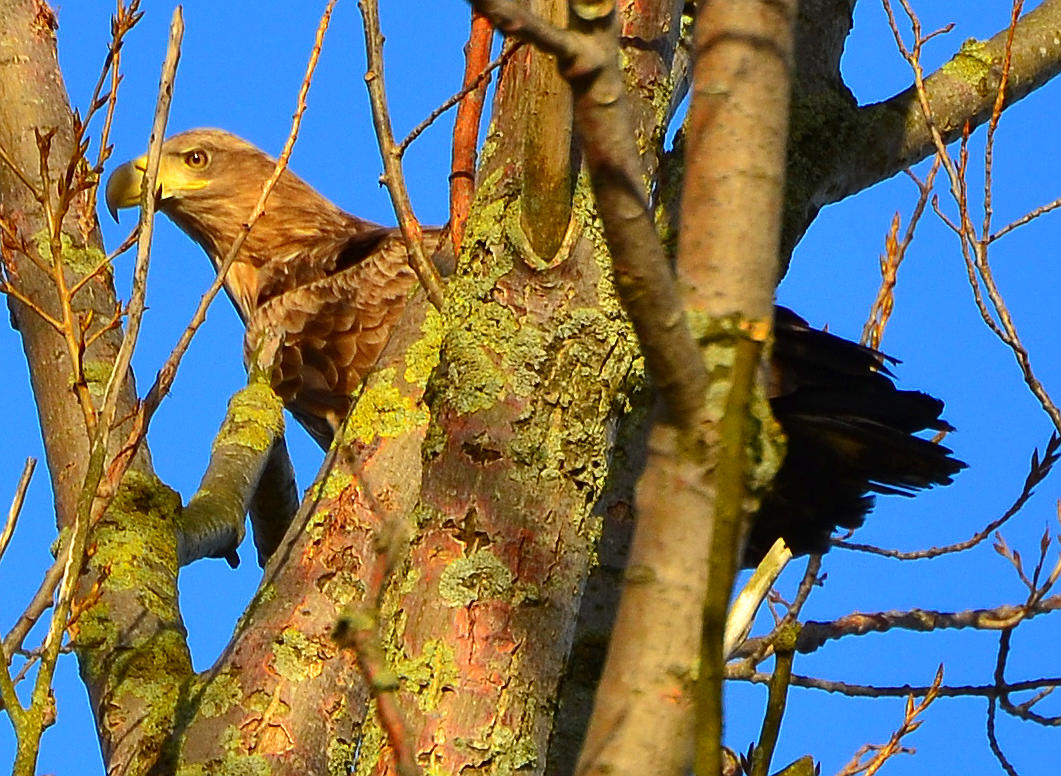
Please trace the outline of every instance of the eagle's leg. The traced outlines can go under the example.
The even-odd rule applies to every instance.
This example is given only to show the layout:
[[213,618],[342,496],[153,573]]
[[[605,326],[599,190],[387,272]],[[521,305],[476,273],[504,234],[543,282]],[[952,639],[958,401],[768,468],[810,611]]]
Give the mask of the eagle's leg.
[[[283,439],[284,426],[282,402],[269,386],[257,380],[253,382],[232,397],[224,420],[213,445],[210,462],[197,491],[183,511],[178,528],[178,558],[182,566],[204,557],[224,557],[233,567],[238,563],[237,548],[245,533],[244,518],[253,501],[256,516],[270,527],[264,532],[270,538],[256,539],[260,558],[264,547],[274,548],[295,510],[278,517],[274,511],[288,508],[293,496],[276,501],[267,495],[256,499],[255,494],[264,472],[286,474],[292,482],[277,486],[270,485],[268,493],[294,492],[293,474]],[[255,533],[264,531],[255,521]]]
[[289,456],[284,437],[280,436],[274,443],[259,479],[258,486],[254,489],[249,507],[250,518],[259,566],[264,567],[267,560],[277,549],[299,507],[299,496],[293,467]]

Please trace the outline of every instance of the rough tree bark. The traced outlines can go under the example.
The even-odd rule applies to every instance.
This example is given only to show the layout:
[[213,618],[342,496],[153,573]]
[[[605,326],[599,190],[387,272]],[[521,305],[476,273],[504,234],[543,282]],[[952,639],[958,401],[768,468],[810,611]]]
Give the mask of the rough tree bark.
[[[117,772],[147,773],[170,736],[182,683],[192,672],[177,602],[174,519],[180,500],[154,476],[146,447],[142,447],[106,514],[95,524],[74,607],[80,614],[69,632],[91,701],[105,760]],[[56,180],[65,173],[74,153],[74,124],[55,53],[55,17],[45,4],[31,0],[4,0],[0,10],[0,143],[23,174],[42,191],[39,136],[52,133],[47,158],[51,204],[57,203]],[[21,334],[39,414],[55,498],[57,527],[68,543],[72,534],[90,454],[90,435],[75,386],[83,378],[89,394],[97,402],[109,376],[121,339],[121,329],[105,333],[82,355],[83,375],[77,377],[65,339],[35,311],[8,295],[12,321]],[[42,204],[6,163],[0,166],[0,202],[5,222],[15,228],[4,233],[4,271],[9,284],[53,318],[62,319],[55,282],[40,268],[60,261],[69,286],[88,273],[104,256],[94,213],[84,212],[86,197],[78,196],[63,222],[50,229]],[[72,315],[96,321],[87,333],[90,337],[114,316],[117,303],[110,273],[100,273],[73,296]],[[117,417],[128,419],[137,401],[131,374],[121,395]],[[127,419],[111,433],[110,455],[124,443],[131,425]]]

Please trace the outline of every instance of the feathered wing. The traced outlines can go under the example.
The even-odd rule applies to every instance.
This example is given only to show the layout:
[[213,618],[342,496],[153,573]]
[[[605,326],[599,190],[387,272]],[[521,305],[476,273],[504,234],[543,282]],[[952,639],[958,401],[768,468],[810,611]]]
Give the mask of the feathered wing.
[[[406,247],[399,230],[381,228],[375,231],[351,234],[348,240],[337,242],[327,273],[308,282],[290,287],[260,302],[250,317],[245,340],[245,357],[250,359],[264,332],[278,340],[279,353],[274,366],[272,385],[290,411],[325,450],[329,447],[336,429],[349,408],[352,395],[379,358],[417,280],[408,263]],[[440,232],[425,233],[426,248],[432,251],[438,241]]]
[[923,393],[896,389],[886,364],[895,362],[877,351],[809,327],[803,319],[781,306],[776,311],[771,408],[789,440],[786,458],[752,525],[743,564],[756,565],[778,536],[783,537],[795,555],[827,551],[834,530],[859,528],[874,503],[874,492],[909,496],[921,489],[950,483],[953,476],[966,465],[952,457],[951,449],[914,435],[923,430],[951,430],[940,417],[944,403]]

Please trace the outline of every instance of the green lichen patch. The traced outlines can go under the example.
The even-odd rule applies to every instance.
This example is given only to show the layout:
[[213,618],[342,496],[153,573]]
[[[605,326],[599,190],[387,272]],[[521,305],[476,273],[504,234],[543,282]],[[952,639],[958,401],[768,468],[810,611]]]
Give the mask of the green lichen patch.
[[484,549],[480,549],[467,556],[463,556],[452,561],[441,574],[439,585],[439,596],[450,606],[466,606],[474,601],[488,599],[506,599],[510,598],[513,578],[511,571],[492,553]]
[[510,776],[532,770],[537,766],[539,755],[531,735],[502,724],[494,724],[485,728],[479,736],[460,742],[460,747],[473,753],[477,759],[489,764],[489,773],[493,776]]
[[137,589],[140,603],[167,620],[172,616],[173,603],[165,589],[156,592],[156,585],[151,584],[151,576],[160,572],[168,579],[177,572],[175,523],[181,509],[180,496],[156,478],[131,469],[123,479],[107,513],[94,529],[92,542],[96,548],[92,563],[96,568],[106,568],[108,585],[116,589]]
[[275,439],[284,433],[283,405],[281,400],[269,386],[257,383],[252,383],[235,394],[229,402],[225,420],[214,441],[214,450],[230,445],[240,446],[259,451],[267,449]]
[[[91,246],[75,246],[71,237],[63,232],[60,237],[60,255],[62,263],[72,270],[81,278],[94,270],[104,262],[106,255],[101,249]],[[50,236],[46,230],[41,230],[34,235],[32,240],[39,256],[45,264],[50,264],[53,257]],[[103,277],[109,278],[112,272],[109,266],[104,271]]]
[[394,383],[396,370],[389,368],[378,371],[370,378],[346,422],[341,445],[347,445],[353,442],[368,444],[377,438],[391,438],[400,436],[416,428],[427,424],[430,416],[426,407],[402,393]]
[[947,62],[941,68],[942,72],[965,83],[980,88],[986,83],[995,65],[986,42],[970,38],[963,42],[958,52]]
[[353,604],[363,598],[366,588],[365,582],[356,574],[346,571],[340,571],[323,576],[317,580],[317,588],[339,608],[344,608]]
[[222,672],[211,678],[204,687],[199,700],[199,712],[202,717],[209,718],[220,716],[242,701],[242,688],[238,676],[228,672]]
[[358,758],[359,744],[339,738],[329,739],[326,758],[326,776],[349,776]]
[[97,399],[102,399],[108,382],[113,371],[113,363],[107,361],[87,360],[82,363],[82,369],[88,388],[90,395]]
[[447,403],[462,414],[488,409],[511,393],[521,398],[531,395],[540,384],[539,369],[546,357],[545,346],[548,339],[539,326],[519,319],[512,310],[490,301],[480,305],[448,333],[444,346]]
[[432,306],[427,309],[426,316],[421,328],[421,336],[409,346],[405,354],[405,360],[406,366],[404,376],[405,381],[411,385],[424,386],[438,363],[443,333],[443,322],[441,314]]
[[275,640],[273,646],[273,666],[277,673],[289,681],[296,682],[319,675],[322,670],[322,660],[321,651],[317,643],[295,628],[286,628]]
[[229,755],[219,760],[214,760],[207,763],[188,764],[182,765],[176,771],[177,776],[268,776],[272,772],[268,761],[264,756],[256,754],[245,754],[236,752]]
[[413,693],[421,710],[428,712],[437,708],[444,691],[455,686],[460,674],[455,664],[455,653],[452,647],[440,640],[431,640],[425,644],[422,652],[418,657],[397,661],[394,667],[394,671],[403,684],[403,688]]
[[[337,498],[349,487],[356,482],[352,474],[340,466],[332,466],[325,479],[317,488],[316,498],[327,500],[331,500]],[[321,514],[325,511],[321,509]]]

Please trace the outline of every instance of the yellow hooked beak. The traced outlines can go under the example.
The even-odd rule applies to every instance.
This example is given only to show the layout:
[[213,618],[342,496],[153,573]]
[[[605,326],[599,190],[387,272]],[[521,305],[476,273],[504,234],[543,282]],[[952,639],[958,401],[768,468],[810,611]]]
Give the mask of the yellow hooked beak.
[[145,155],[122,165],[112,172],[108,180],[106,188],[106,202],[108,209],[114,220],[118,221],[117,210],[123,208],[127,208],[139,205],[144,174],[147,166],[147,156]]

